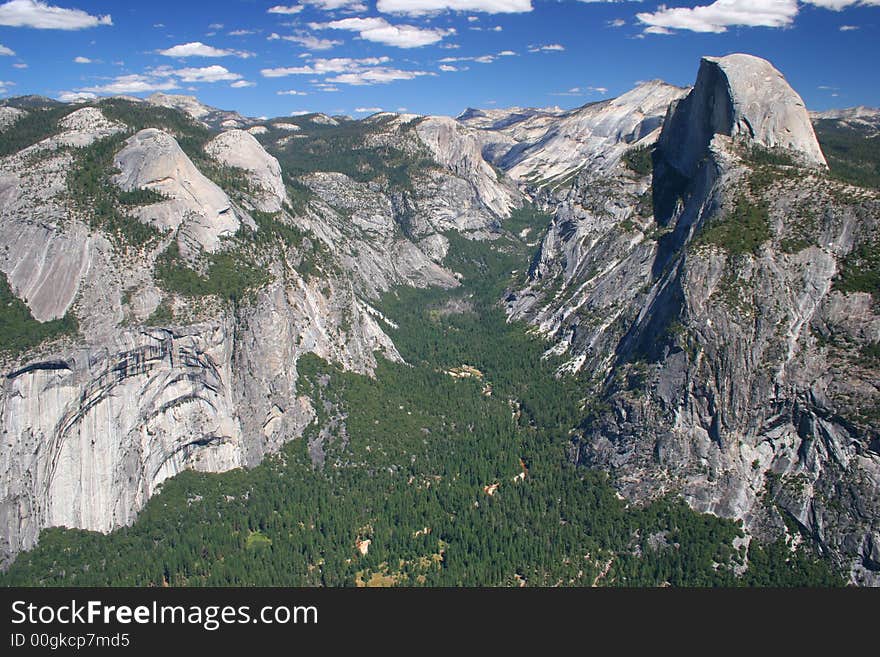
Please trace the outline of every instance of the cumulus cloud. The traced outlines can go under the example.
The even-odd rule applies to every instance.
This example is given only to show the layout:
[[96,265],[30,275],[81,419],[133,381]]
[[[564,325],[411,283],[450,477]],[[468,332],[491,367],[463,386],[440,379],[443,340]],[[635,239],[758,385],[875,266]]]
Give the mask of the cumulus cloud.
[[77,9],[70,9],[53,6],[39,0],[11,0],[0,6],[0,25],[14,27],[26,27],[42,29],[76,30],[94,27],[101,25],[113,25],[111,15],[93,16],[84,11]]
[[0,44],[0,56],[14,56],[15,52],[11,49],[7,47],[4,45]]
[[289,15],[296,14],[302,11],[303,7],[302,5],[293,5],[291,6],[277,5],[271,7],[267,9],[267,13],[274,14]]
[[87,101],[97,98],[96,93],[85,92],[63,91],[58,94],[57,99],[63,102],[73,103]]
[[356,59],[350,58],[313,58],[303,66],[261,69],[261,74],[265,77],[271,78],[295,75],[313,75],[325,78],[310,80],[315,87],[327,91],[338,91],[336,85],[341,84],[358,86],[388,83],[399,80],[409,80],[422,76],[435,74],[426,71],[416,70],[405,70],[384,66],[391,61],[387,56]]
[[360,86],[378,84],[384,84],[401,80],[411,80],[421,76],[434,75],[433,73],[417,70],[405,70],[382,67],[375,67],[356,72],[342,74],[328,79],[328,82],[356,86]]
[[89,64],[93,62],[91,59],[83,56],[78,56],[73,59],[74,63],[81,64]]
[[[728,27],[734,26],[779,28],[791,25],[799,10],[797,0],[717,0],[711,4],[703,6],[670,8],[661,4],[656,12],[641,12],[636,15],[637,19],[646,26],[645,32],[653,34],[669,34],[671,29],[684,30],[706,33],[725,33]],[[831,2],[836,0],[813,0]]]
[[811,4],[823,8],[835,11],[840,11],[845,8],[852,6],[876,6],[880,5],[880,0],[801,0],[807,4]]
[[237,29],[226,33],[230,36],[244,36],[256,34],[260,30],[252,29]]
[[352,17],[324,23],[310,23],[311,29],[330,29],[357,32],[362,39],[400,48],[415,48],[437,43],[447,36],[456,33],[453,28],[446,29],[438,28],[422,28],[410,25],[392,25],[382,18],[374,17],[365,18],[359,17]]
[[385,111],[380,107],[361,107],[354,109],[355,113],[367,113],[371,114]]
[[369,8],[359,0],[301,0],[301,3],[297,5],[276,5],[267,10],[267,13],[286,15],[298,14],[303,10],[305,5],[309,5],[322,10],[329,11],[344,10],[347,12],[356,12],[365,11]]
[[217,48],[197,41],[173,46],[173,47],[157,51],[161,55],[169,57],[183,58],[190,57],[205,57],[209,58],[220,57],[234,56],[242,58],[250,58],[254,53],[243,51],[230,50]]
[[358,0],[302,0],[303,4],[311,5],[327,11],[342,10],[349,12],[358,12],[367,10],[367,6]]
[[390,58],[383,56],[357,59],[349,58],[315,59],[305,66],[261,69],[261,74],[265,77],[273,78],[294,75],[322,75],[347,72],[373,66],[377,66],[389,62]]
[[424,15],[443,11],[478,12],[493,14],[504,13],[520,13],[529,12],[533,9],[531,0],[377,0],[377,10],[384,13],[393,13],[415,15]]
[[841,25],[839,29],[841,31],[851,31],[858,30],[860,26],[852,25]]
[[276,94],[279,95],[302,96],[308,95],[308,92],[298,91],[300,90],[284,90],[282,91],[277,91]]
[[158,78],[152,75],[136,74],[129,74],[116,77],[112,82],[102,85],[82,88],[79,93],[86,92],[94,94],[124,94],[171,90],[180,88],[175,80],[167,78]]
[[237,80],[241,79],[242,75],[229,71],[225,67],[218,65],[196,68],[187,68],[179,69],[173,73],[185,82],[212,82]]
[[179,89],[182,82],[191,83],[212,83],[226,81],[237,83],[232,85],[236,88],[251,86],[255,84],[244,81],[241,75],[230,71],[223,66],[214,65],[205,67],[189,67],[177,69],[167,66],[162,66],[150,69],[143,73],[122,75],[114,78],[109,83],[78,89],[75,93],[88,93],[104,95],[111,94],[130,94]]
[[500,57],[517,56],[516,52],[509,50],[504,50],[494,54],[488,54],[480,56],[473,56],[445,57],[438,60],[441,64],[445,64],[457,62],[464,62],[468,61],[477,63],[488,64],[493,62]]
[[313,35],[304,34],[280,36],[274,33],[270,36],[270,40],[276,40],[271,37],[273,37],[295,43],[309,50],[316,51],[328,50],[343,43],[342,41],[320,38]]
[[530,53],[545,52],[564,51],[565,47],[557,43],[552,44],[542,45],[534,45],[529,47],[528,50]]
[[441,64],[439,67],[440,70],[444,72],[455,72],[459,70],[457,67],[449,64]]
[[613,19],[615,20],[607,21],[609,22],[607,24],[611,27],[622,27],[626,25],[626,21],[623,19]]
[[256,86],[255,82],[244,80],[238,80],[229,85],[232,88],[244,88]]

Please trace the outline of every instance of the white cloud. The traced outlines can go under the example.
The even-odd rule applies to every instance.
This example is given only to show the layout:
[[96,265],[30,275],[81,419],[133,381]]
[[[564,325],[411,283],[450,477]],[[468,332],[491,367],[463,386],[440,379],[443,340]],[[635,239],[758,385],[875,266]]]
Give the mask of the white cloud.
[[73,59],[74,63],[81,64],[89,64],[94,62],[89,58],[82,56],[78,56]]
[[245,36],[255,34],[260,30],[250,29],[237,29],[226,33],[230,36]]
[[384,84],[401,80],[411,80],[422,76],[435,74],[424,71],[412,70],[404,70],[381,67],[376,67],[357,72],[347,73],[330,78],[328,82],[358,86],[377,84]]
[[349,12],[360,12],[368,10],[367,6],[358,0],[302,0],[303,4],[308,4],[327,11],[342,10]]
[[504,50],[494,54],[490,54],[478,56],[445,57],[438,60],[441,64],[446,64],[456,62],[462,62],[469,61],[486,64],[494,62],[498,57],[517,56],[516,52],[509,50]]
[[[655,34],[669,34],[670,29],[687,30],[704,33],[722,33],[732,26],[759,27],[785,27],[791,25],[799,10],[797,0],[717,0],[711,4],[703,6],[671,8],[661,4],[656,12],[643,12],[636,15],[639,21],[648,26],[644,32]],[[836,0],[812,0],[832,2]]]
[[232,88],[244,88],[256,86],[255,82],[244,80],[238,80],[229,85]]
[[811,4],[816,6],[834,11],[840,11],[846,7],[859,5],[860,6],[875,6],[880,5],[880,0],[801,0],[807,4]]
[[23,62],[13,63],[13,67],[19,69],[27,69],[29,65]]
[[545,52],[564,51],[565,47],[557,43],[552,44],[530,46],[528,49],[529,52],[534,53],[541,52]]
[[371,114],[385,111],[380,107],[361,107],[354,109],[355,113],[367,113]]
[[303,9],[303,5],[295,5],[289,6],[277,5],[271,7],[267,9],[267,13],[273,14],[290,15],[300,13]]
[[295,90],[286,90],[282,91],[275,92],[279,95],[302,96],[308,95],[308,92],[306,92]]
[[289,113],[290,116],[302,116],[310,114],[314,113],[308,110],[296,110]]
[[161,55],[169,57],[185,58],[188,57],[209,57],[207,58],[234,56],[242,58],[249,58],[254,54],[245,51],[227,50],[214,47],[197,41],[176,45],[168,49],[156,51]]
[[267,13],[275,14],[288,15],[298,14],[303,10],[305,5],[310,5],[322,10],[328,11],[345,10],[348,12],[360,12],[365,11],[369,8],[359,0],[302,0],[300,4],[296,5],[276,5],[267,10]]
[[372,57],[359,59],[346,58],[316,59],[306,66],[262,69],[261,74],[265,77],[273,78],[294,75],[325,75],[333,73],[341,73],[359,70],[367,67],[380,65],[390,61],[389,57]]
[[261,69],[261,75],[270,78],[298,75],[333,76],[323,80],[317,79],[310,82],[323,91],[338,91],[336,85],[341,84],[360,86],[387,83],[398,80],[409,80],[422,76],[435,74],[426,71],[391,68],[383,65],[391,61],[388,56],[356,59],[349,58],[313,59],[303,66]]
[[312,35],[305,34],[286,36],[280,36],[274,33],[270,36],[270,40],[276,40],[271,38],[273,36],[285,40],[296,43],[309,50],[318,51],[328,50],[343,43],[342,41],[318,38]]
[[368,18],[352,17],[325,23],[310,23],[311,29],[328,29],[345,30],[357,32],[362,39],[400,48],[412,48],[425,46],[441,41],[444,37],[456,33],[453,28],[446,29],[438,28],[421,28],[410,25],[392,25],[382,18],[372,17]]
[[197,68],[185,68],[175,71],[174,75],[178,76],[183,82],[213,82],[239,80],[242,76],[236,73],[231,72],[224,67],[219,65],[214,65],[210,66]]
[[149,76],[141,74],[131,74],[116,77],[112,82],[103,85],[83,88],[78,92],[87,92],[97,94],[122,94],[172,90],[180,88],[177,82],[169,78],[160,79],[154,76]]
[[608,24],[611,27],[622,27],[626,25],[626,21],[623,19],[616,19],[609,21]]
[[57,99],[63,102],[78,102],[92,100],[98,97],[95,93],[85,92],[63,91],[58,94]]
[[447,64],[441,64],[439,67],[440,70],[444,72],[455,72],[459,70],[457,67]]
[[533,11],[531,0],[377,0],[377,10],[384,13],[394,13],[414,15],[422,15],[444,11],[479,12],[494,14],[501,13],[521,13]]
[[75,30],[95,27],[99,25],[113,25],[111,15],[94,16],[78,9],[69,9],[49,5],[39,0],[11,0],[0,6],[0,25],[15,27],[29,27],[39,29]]
[[604,95],[609,91],[606,87],[596,86],[588,86],[586,87],[574,87],[562,92],[557,92],[550,95],[559,96],[584,96],[590,93],[596,93]]
[[4,45],[0,44],[0,56],[14,56],[15,52],[11,49],[7,47]]
[[860,26],[852,25],[841,25],[839,29],[841,31],[851,31],[858,30]]

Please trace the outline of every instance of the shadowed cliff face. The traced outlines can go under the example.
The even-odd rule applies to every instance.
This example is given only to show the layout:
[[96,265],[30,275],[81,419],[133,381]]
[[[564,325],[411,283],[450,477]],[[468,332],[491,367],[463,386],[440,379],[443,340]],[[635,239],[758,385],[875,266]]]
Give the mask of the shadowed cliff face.
[[592,375],[595,401],[571,452],[585,464],[612,469],[623,493],[634,499],[646,499],[667,491],[680,491],[695,509],[743,519],[750,531],[764,537],[800,529],[850,568],[854,582],[880,584],[874,550],[880,536],[880,457],[873,411],[877,405],[876,372],[861,353],[880,337],[880,319],[870,294],[836,289],[851,252],[873,239],[880,213],[878,193],[830,180],[803,104],[777,71],[761,59],[739,55],[702,60],[695,87],[685,98],[672,103],[652,157],[651,173],[641,175],[624,161],[610,176],[583,174],[570,186],[544,193],[543,202],[557,211],[527,287],[508,300],[511,315],[530,319],[555,341],[554,352],[571,354],[568,368]]

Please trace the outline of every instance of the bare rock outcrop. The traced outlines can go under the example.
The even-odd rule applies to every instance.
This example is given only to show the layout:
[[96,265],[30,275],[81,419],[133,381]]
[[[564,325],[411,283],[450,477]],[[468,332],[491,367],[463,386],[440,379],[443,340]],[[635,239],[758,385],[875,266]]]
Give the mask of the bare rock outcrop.
[[199,249],[211,252],[218,250],[221,237],[233,235],[241,224],[232,202],[223,190],[199,171],[172,136],[157,129],[149,128],[140,131],[127,140],[124,148],[115,156],[114,164],[120,171],[113,181],[124,190],[151,189],[165,196],[169,199],[138,209],[139,218],[163,230],[180,229],[180,245],[182,253],[187,254]]
[[251,187],[256,188],[251,198],[258,210],[271,213],[279,211],[287,198],[287,194],[280,166],[277,159],[269,154],[249,131],[237,130],[229,130],[219,135],[206,144],[205,149],[208,154],[224,165],[241,169],[249,173]]
[[714,135],[724,135],[743,142],[769,148],[783,148],[798,156],[805,164],[824,167],[826,163],[816,138],[804,103],[778,70],[765,60],[747,54],[734,54],[723,57],[706,57],[702,59],[694,88],[685,99],[671,105],[660,144],[669,162],[683,175],[691,176],[705,154]]

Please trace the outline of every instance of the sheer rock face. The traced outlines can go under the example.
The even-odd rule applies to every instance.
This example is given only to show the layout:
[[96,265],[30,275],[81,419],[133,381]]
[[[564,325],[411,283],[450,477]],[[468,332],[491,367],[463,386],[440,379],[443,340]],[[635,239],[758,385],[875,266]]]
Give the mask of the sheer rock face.
[[212,253],[218,249],[221,237],[233,235],[241,223],[230,200],[224,191],[199,171],[173,137],[157,129],[149,128],[140,131],[127,140],[126,145],[115,157],[114,164],[120,171],[113,181],[124,190],[150,189],[167,196],[169,200],[138,209],[140,219],[167,231],[180,229],[179,240],[182,254],[192,254],[201,249]]
[[[860,350],[880,339],[880,318],[869,294],[836,291],[834,282],[852,248],[873,238],[880,219],[880,195],[848,186],[824,176],[824,161],[800,101],[769,64],[744,55],[703,60],[694,91],[670,108],[654,153],[652,175],[642,177],[621,162],[612,170],[583,172],[567,187],[546,191],[538,199],[556,212],[526,288],[507,299],[510,315],[531,320],[554,342],[553,352],[570,356],[565,368],[591,375],[591,392],[600,402],[589,415],[572,447],[572,457],[591,466],[612,469],[624,494],[639,501],[669,491],[681,492],[696,510],[742,519],[750,532],[769,538],[788,531],[783,518],[796,524],[850,569],[853,582],[880,585],[880,570],[872,556],[880,523],[880,458],[877,422],[869,419],[880,401],[875,370]],[[746,201],[766,212],[768,235],[763,244],[741,253],[705,237],[707,227],[735,219],[735,210]],[[763,178],[759,187],[750,182],[758,167],[739,146],[752,144],[783,149],[800,163]]]
[[790,86],[781,73],[765,60],[750,55],[736,54],[723,57],[703,57],[695,85],[687,97],[670,107],[668,120],[660,143],[669,162],[683,175],[692,177],[714,134],[718,134],[768,148],[782,148],[797,154],[805,164],[824,167],[826,163],[815,136],[808,112],[801,98]]
[[81,350],[13,372],[6,378],[0,420],[7,443],[0,461],[0,518],[4,531],[0,551],[5,556],[33,545],[42,526],[64,526],[106,531],[129,523],[162,481],[186,468],[217,472],[243,464],[241,429],[234,413],[232,389],[230,325],[212,323],[179,331],[156,330],[121,333],[117,342],[99,350]]
[[286,188],[282,179],[281,168],[276,158],[268,153],[250,132],[239,130],[229,130],[212,139],[205,147],[207,153],[224,165],[242,169],[250,173],[250,182],[258,191],[253,195],[255,204],[260,211],[272,213],[279,211],[287,198]]

